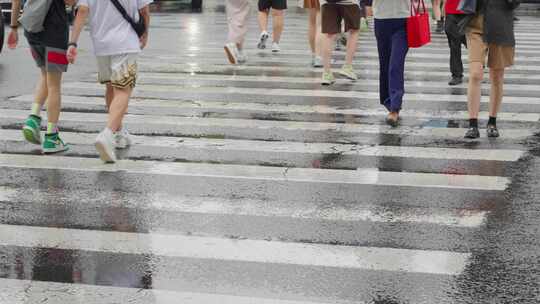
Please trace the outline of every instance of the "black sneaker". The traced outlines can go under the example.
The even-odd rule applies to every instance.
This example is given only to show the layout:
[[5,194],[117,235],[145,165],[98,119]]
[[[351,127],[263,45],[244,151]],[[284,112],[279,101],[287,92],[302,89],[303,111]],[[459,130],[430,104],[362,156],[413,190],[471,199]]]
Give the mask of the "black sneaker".
[[480,137],[480,134],[478,128],[474,127],[471,127],[466,133],[464,137],[464,138],[471,139],[476,139]]
[[398,127],[399,123],[399,116],[394,118],[391,114],[391,113],[386,117],[385,122],[393,128],[394,128]]
[[453,86],[455,86],[463,83],[463,78],[461,77],[452,77],[452,78],[448,83],[448,85]]
[[444,22],[443,20],[439,20],[440,21],[437,21],[436,28],[435,32],[439,34],[443,33],[444,29]]
[[500,136],[500,134],[496,126],[494,125],[488,125],[487,128],[486,132],[488,137],[491,138],[496,138]]

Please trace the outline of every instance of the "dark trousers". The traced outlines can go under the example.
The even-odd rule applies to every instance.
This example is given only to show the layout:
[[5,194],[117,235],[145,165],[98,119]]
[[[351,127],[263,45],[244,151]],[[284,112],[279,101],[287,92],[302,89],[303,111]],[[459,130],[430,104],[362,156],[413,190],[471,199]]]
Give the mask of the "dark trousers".
[[377,42],[377,46],[379,55],[380,73],[380,102],[391,112],[399,112],[402,107],[403,97],[405,93],[404,84],[404,75],[405,61],[408,50],[408,46],[406,26],[406,18],[398,19],[375,19],[375,34]]
[[462,54],[462,50],[461,46],[463,45],[467,46],[466,36],[459,33],[458,28],[458,23],[465,17],[464,15],[448,14],[446,17],[445,30],[448,40],[450,51],[450,70],[452,74],[452,77],[463,77],[464,67],[463,69]]

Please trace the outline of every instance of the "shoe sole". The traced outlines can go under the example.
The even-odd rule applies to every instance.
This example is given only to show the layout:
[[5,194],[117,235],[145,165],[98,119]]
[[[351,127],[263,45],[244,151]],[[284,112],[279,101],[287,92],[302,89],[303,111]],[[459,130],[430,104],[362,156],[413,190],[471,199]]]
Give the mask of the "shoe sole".
[[357,80],[359,79],[357,77],[353,77],[347,74],[348,73],[338,72],[338,74],[350,80],[356,81]]
[[116,162],[116,158],[112,156],[108,153],[106,148],[105,145],[100,142],[96,142],[95,145],[96,149],[98,152],[101,160],[105,162],[106,163],[114,163]]
[[227,47],[225,45],[224,49],[228,58],[229,62],[232,64],[237,64],[238,62],[231,50]]
[[39,134],[36,134],[35,130],[29,127],[25,126],[24,126],[22,132],[23,130],[23,135],[26,141],[27,141],[33,144],[40,145],[41,145],[41,141],[40,136]]
[[53,154],[63,152],[65,152],[69,150],[69,146],[64,146],[60,148],[48,149],[43,148],[43,154]]
[[332,85],[335,83],[335,80],[331,81],[323,81],[322,80],[321,85],[327,86]]
[[476,139],[480,138],[480,134],[473,136],[464,136],[465,139]]
[[487,132],[485,133],[487,133],[487,137],[490,138],[496,138],[500,137],[500,134],[497,134],[493,135],[495,134],[491,134]]

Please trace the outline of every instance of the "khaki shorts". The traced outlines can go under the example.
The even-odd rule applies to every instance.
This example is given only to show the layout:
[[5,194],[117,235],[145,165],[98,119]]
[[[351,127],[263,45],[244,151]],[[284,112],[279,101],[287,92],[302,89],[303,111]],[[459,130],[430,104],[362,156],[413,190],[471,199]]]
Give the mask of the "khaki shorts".
[[137,73],[137,63],[138,53],[129,53],[125,54],[106,56],[97,56],[98,72],[98,81],[103,84],[107,83],[111,83],[112,86],[118,88],[134,88],[136,83]]
[[359,6],[354,4],[349,5],[329,4],[325,4],[322,6],[321,13],[322,33],[329,34],[334,34],[341,33],[341,24],[344,19],[345,23],[345,31],[347,32],[351,30],[359,30],[360,27],[361,11]]
[[469,25],[469,30],[466,35],[469,55],[469,62],[479,62],[486,66],[486,56],[487,58],[487,67],[495,69],[502,69],[514,65],[515,47],[497,45],[495,44],[487,44],[483,39],[483,16],[481,15],[474,18]]

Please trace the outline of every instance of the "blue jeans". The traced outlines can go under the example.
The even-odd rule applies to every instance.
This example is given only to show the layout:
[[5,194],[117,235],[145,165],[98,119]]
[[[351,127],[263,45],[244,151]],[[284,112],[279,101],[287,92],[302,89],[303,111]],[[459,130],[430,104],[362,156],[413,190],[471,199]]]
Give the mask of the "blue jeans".
[[401,18],[397,19],[375,19],[375,36],[376,36],[380,65],[380,102],[391,112],[399,112],[402,107],[403,97],[405,92],[404,85],[404,75],[405,61],[408,50],[408,46],[406,24],[406,18]]

